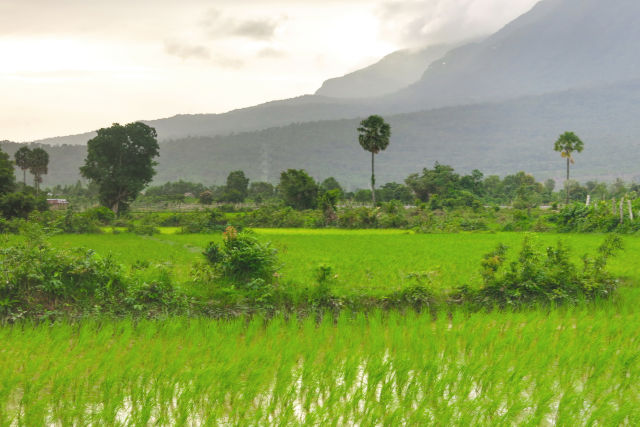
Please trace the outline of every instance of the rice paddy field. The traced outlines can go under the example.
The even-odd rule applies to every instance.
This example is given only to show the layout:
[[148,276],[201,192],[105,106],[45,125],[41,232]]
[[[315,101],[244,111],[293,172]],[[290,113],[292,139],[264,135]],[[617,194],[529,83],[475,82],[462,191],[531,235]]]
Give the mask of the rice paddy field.
[[[155,321],[111,320],[88,320],[71,324],[18,324],[0,328],[0,425],[527,425],[640,425],[640,340],[638,236],[625,237],[625,251],[612,261],[610,271],[624,280],[616,299],[566,308],[468,313],[462,310],[435,318],[427,313],[343,313],[337,318],[292,318],[219,320],[176,318]],[[518,233],[421,235],[397,231],[287,230],[256,230],[261,239],[271,241],[279,249],[283,279],[302,285],[311,282],[318,263],[329,263],[338,276],[336,286],[340,293],[363,292],[380,293],[412,284],[414,273],[422,273],[433,287],[450,288],[466,283],[478,284],[481,256],[502,242],[517,250],[524,237]],[[110,252],[126,266],[141,261],[168,265],[179,282],[187,283],[192,264],[200,261],[204,246],[221,236],[164,234],[147,237],[125,234],[53,236],[54,244],[61,247],[84,246],[103,254]],[[565,240],[577,259],[585,252],[591,252],[604,240],[602,235],[535,235],[542,246]]]

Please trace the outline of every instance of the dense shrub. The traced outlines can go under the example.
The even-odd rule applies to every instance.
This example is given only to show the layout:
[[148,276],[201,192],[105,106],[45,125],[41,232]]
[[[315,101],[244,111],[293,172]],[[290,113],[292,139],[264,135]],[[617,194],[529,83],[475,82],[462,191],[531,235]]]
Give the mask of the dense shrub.
[[83,315],[101,313],[120,315],[135,312],[149,313],[186,307],[186,298],[174,289],[167,273],[128,275],[110,256],[104,257],[98,255],[91,250],[79,248],[64,250],[53,248],[46,240],[39,227],[31,224],[24,231],[27,237],[24,242],[0,248],[0,320],[57,315]]
[[223,242],[221,246],[214,242],[210,242],[203,255],[223,278],[240,287],[248,287],[257,280],[261,280],[266,283],[271,283],[277,268],[277,251],[268,243],[262,243],[251,233],[246,231],[238,233],[234,227],[227,227],[223,237]]
[[190,216],[188,222],[182,225],[181,232],[186,234],[197,233],[209,233],[218,232],[224,230],[228,223],[227,216],[222,212],[216,209]]
[[507,255],[507,246],[501,245],[492,252],[485,255],[482,262],[482,271],[483,285],[477,292],[467,287],[462,288],[460,294],[466,300],[483,306],[512,307],[520,307],[535,304],[566,303],[575,303],[582,299],[589,300],[611,296],[618,282],[606,271],[607,262],[621,247],[621,238],[612,235],[607,237],[603,244],[599,247],[595,257],[584,255],[582,267],[576,265],[571,261],[570,252],[560,241],[555,247],[549,247],[544,251],[534,245],[530,236],[526,237],[517,260],[506,265]]

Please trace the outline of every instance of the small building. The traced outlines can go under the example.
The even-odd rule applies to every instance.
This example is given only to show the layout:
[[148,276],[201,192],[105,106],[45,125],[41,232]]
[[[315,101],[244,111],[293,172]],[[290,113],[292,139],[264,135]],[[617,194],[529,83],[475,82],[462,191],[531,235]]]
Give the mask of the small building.
[[69,203],[66,199],[47,199],[47,204],[49,205],[50,209],[55,210],[65,209],[68,207]]

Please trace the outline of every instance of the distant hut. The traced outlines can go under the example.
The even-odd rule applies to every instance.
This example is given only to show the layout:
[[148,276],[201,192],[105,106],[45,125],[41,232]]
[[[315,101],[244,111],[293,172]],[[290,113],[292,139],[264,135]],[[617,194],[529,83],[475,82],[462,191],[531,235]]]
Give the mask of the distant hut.
[[69,203],[66,199],[47,199],[47,203],[49,206],[51,210],[56,210],[65,209],[68,207]]

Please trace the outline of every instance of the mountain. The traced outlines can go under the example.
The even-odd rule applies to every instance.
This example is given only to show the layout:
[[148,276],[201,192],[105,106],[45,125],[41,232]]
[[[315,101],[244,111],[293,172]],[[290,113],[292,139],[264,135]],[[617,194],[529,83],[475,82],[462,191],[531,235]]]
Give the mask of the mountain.
[[[187,137],[227,135],[264,129],[296,123],[359,117],[375,113],[388,115],[413,112],[444,107],[506,100],[528,95],[537,95],[575,88],[588,88],[640,77],[640,27],[635,22],[640,13],[640,3],[635,0],[542,0],[528,12],[483,41],[467,44],[450,51],[428,67],[418,82],[393,94],[371,98],[344,98],[310,95],[273,102],[220,114],[183,115],[146,122],[157,128],[161,140],[178,139]],[[361,94],[378,89],[358,87],[361,76],[371,77],[371,83],[389,74],[385,67],[389,64],[405,64],[398,53],[377,65],[324,85],[318,93],[329,93],[335,96],[349,82],[354,85],[353,94]],[[88,139],[83,136],[79,138],[65,138],[38,142],[75,143]]]
[[402,50],[391,53],[372,65],[344,76],[325,81],[315,94],[322,96],[338,98],[371,98],[391,94],[419,80],[429,65],[452,49],[453,45],[441,44],[416,50]]
[[[167,140],[188,137],[226,135],[241,132],[258,130],[300,122],[340,119],[346,117],[355,117],[366,114],[370,114],[371,107],[365,102],[355,103],[349,101],[319,96],[307,95],[292,99],[270,102],[256,106],[235,110],[221,114],[190,114],[178,115],[168,118],[152,120],[140,120],[157,130],[159,140]],[[82,134],[50,138],[33,141],[30,143],[50,145],[83,145],[95,135],[95,131]]]
[[480,43],[472,43],[453,50],[431,65],[418,82],[394,95],[387,101],[396,104],[399,108],[420,109],[507,99],[525,95],[546,93],[573,88],[596,86],[640,77],[640,26],[636,25],[640,12],[640,3],[636,0],[543,0],[526,13]]
[[[640,84],[638,80],[587,89],[571,90],[492,103],[454,107],[386,117],[392,126],[391,144],[388,149],[377,156],[376,167],[378,182],[401,181],[409,174],[434,165],[435,161],[448,164],[463,172],[479,169],[487,174],[511,174],[523,169],[539,178],[563,178],[564,162],[553,149],[553,143],[561,133],[568,130],[575,131],[585,142],[585,151],[577,155],[572,174],[576,179],[638,179],[637,157],[640,152],[640,123],[637,119],[639,114]],[[241,169],[253,180],[277,181],[281,171],[290,168],[305,168],[318,180],[332,175],[349,188],[366,187],[370,174],[370,159],[356,141],[359,118],[294,124],[257,131],[212,137],[190,137],[161,143],[158,171],[155,182],[184,179],[211,184],[222,184],[230,171]],[[51,156],[49,175],[45,176],[45,185],[74,182],[79,178],[78,169],[86,155],[85,146],[46,147]],[[4,143],[1,147],[12,155],[20,144]]]
[[[640,127],[638,123],[640,90],[640,27],[635,22],[640,13],[640,2],[634,0],[542,0],[530,11],[481,42],[470,43],[450,51],[429,66],[418,82],[393,94],[374,98],[351,99],[311,95],[270,103],[217,115],[186,115],[146,122],[157,128],[162,144],[157,182],[183,178],[210,183],[222,183],[230,170],[244,169],[252,179],[277,180],[280,171],[287,168],[305,168],[318,178],[334,176],[349,186],[365,186],[368,173],[366,155],[355,142],[357,124],[361,117],[376,113],[384,115],[393,127],[392,146],[380,155],[379,181],[401,180],[409,173],[431,165],[438,159],[465,172],[477,168],[489,173],[505,174],[524,169],[540,177],[562,177],[551,145],[560,133],[569,130],[577,132],[586,141],[587,149],[579,156],[574,176],[578,178],[634,177],[637,169],[635,160],[640,154]],[[77,168],[84,157],[84,147],[52,147],[52,166],[46,182],[73,182],[77,177]]]

